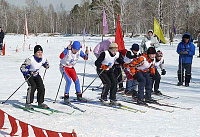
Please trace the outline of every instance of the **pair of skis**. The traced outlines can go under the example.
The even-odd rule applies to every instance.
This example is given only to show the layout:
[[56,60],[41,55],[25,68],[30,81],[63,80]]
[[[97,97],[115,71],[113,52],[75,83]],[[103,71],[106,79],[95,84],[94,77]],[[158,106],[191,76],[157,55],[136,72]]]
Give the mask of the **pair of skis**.
[[[161,103],[155,100],[154,103],[150,103],[142,105],[139,106],[142,106],[156,110],[158,110],[171,113],[175,111],[174,110],[170,111],[172,110],[168,110],[160,108],[150,105],[150,104],[154,104],[159,106],[163,106],[173,108],[182,109],[187,110],[191,110],[192,108],[181,107],[179,106],[173,105],[166,103]],[[138,105],[137,102],[135,102],[131,100],[122,100],[125,102],[134,104]]]
[[[70,113],[69,113],[62,111],[50,108],[49,107],[47,108],[40,107],[36,105],[32,105],[33,109],[27,108],[24,106],[17,104],[13,104],[14,107],[17,108],[21,109],[30,113],[34,113],[35,112],[43,114],[49,116],[55,113],[61,113],[71,115],[75,112],[74,111]],[[39,110],[45,110],[50,112],[51,113],[44,112]]]
[[[138,109],[123,105],[119,104],[120,105],[112,105],[111,103],[107,103],[100,101],[86,101],[88,102],[74,100],[75,101],[71,101],[74,102],[72,103],[85,105],[89,107],[90,107],[92,106],[87,104],[91,104],[99,106],[103,106],[109,107],[115,109],[113,110],[118,109],[123,110],[136,113],[137,112],[145,113],[147,111],[145,111]],[[103,107],[99,107],[101,108]]]

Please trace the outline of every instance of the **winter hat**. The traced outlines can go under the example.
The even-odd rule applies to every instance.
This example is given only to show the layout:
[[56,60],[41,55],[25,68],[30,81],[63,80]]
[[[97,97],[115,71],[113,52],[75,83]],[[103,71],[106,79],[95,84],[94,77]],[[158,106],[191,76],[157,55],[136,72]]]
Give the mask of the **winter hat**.
[[151,30],[148,30],[148,34],[150,32],[152,32],[152,35],[154,33],[153,30],[149,29]]
[[156,51],[154,47],[149,47],[147,51],[147,54],[156,54]]
[[72,49],[79,50],[80,50],[81,46],[80,42],[78,41],[74,41],[72,45]]
[[130,49],[135,51],[139,51],[139,45],[134,43]]
[[158,50],[156,53],[156,57],[163,57],[163,55],[162,51]]
[[185,33],[182,38],[185,39],[183,38],[190,39],[190,34],[186,33]]
[[118,47],[117,43],[111,43],[109,47],[110,48],[118,48]]
[[34,54],[38,51],[42,51],[43,53],[43,50],[41,46],[40,45],[36,45],[34,48]]

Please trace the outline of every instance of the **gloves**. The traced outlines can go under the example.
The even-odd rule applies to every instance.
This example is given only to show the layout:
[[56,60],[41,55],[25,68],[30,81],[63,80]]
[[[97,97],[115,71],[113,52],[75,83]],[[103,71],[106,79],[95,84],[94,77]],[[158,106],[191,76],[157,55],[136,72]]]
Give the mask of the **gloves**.
[[165,75],[166,74],[166,70],[164,68],[161,73],[161,75]]
[[188,51],[181,51],[180,54],[188,54]]
[[153,67],[148,69],[150,70],[150,75],[155,75],[155,68]]
[[104,71],[105,70],[109,68],[109,66],[102,64],[101,67]]
[[43,65],[47,70],[49,67],[49,63],[46,59],[46,61]]
[[130,73],[133,77],[136,73],[136,69],[134,68],[130,68],[130,72],[132,73]]
[[32,74],[27,74],[26,76],[28,79],[31,75]]
[[127,63],[125,63],[123,64],[124,68],[129,68],[129,64]]
[[30,72],[25,75],[23,76],[27,79],[33,76],[33,73],[32,75],[33,72]]

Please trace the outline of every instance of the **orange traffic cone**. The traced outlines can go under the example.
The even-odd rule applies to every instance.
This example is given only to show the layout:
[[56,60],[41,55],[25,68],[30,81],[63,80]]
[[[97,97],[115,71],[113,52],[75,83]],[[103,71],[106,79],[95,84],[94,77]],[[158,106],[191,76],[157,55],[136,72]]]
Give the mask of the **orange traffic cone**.
[[5,55],[5,42],[3,48],[2,53],[4,57]]
[[17,44],[16,51],[16,52],[20,51],[18,50],[18,46]]

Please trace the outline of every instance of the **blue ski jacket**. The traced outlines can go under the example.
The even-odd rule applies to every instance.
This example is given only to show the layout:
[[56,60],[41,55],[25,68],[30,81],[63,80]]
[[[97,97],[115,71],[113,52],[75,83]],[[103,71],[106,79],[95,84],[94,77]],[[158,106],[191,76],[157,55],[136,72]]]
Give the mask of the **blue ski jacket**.
[[[187,63],[192,64],[193,56],[194,54],[195,56],[195,46],[192,41],[193,41],[191,35],[189,33],[185,33],[182,38],[182,41],[178,44],[177,48],[177,52],[179,55],[179,63]],[[184,38],[186,35],[189,36],[190,39],[188,43],[186,44],[188,45],[185,45]],[[188,54],[184,54],[181,52],[183,52],[186,51],[188,52]]]

